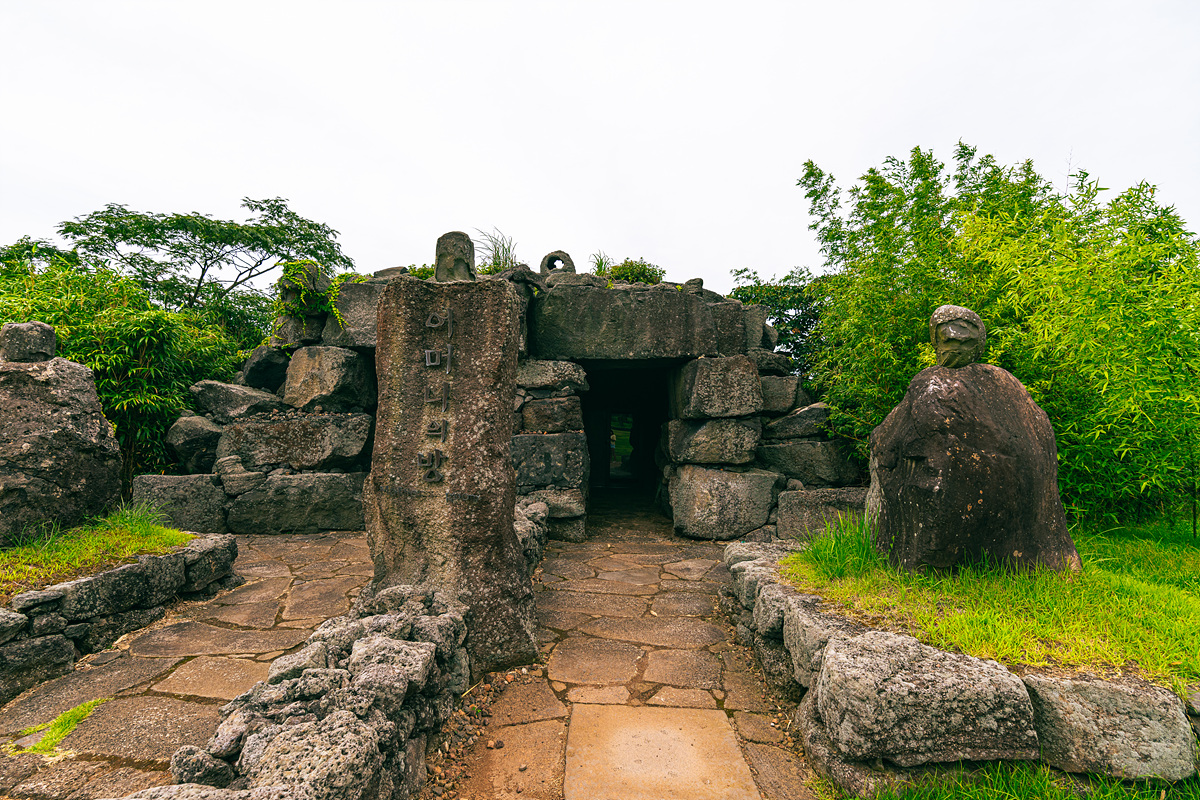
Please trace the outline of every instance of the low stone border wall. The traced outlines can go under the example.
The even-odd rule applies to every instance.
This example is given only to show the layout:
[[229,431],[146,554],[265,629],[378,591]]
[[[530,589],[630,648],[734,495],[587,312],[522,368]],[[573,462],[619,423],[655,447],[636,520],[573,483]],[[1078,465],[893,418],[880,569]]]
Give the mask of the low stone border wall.
[[135,564],[128,564],[91,576],[14,596],[8,609],[0,609],[0,706],[35,684],[68,673],[79,657],[106,648],[122,636],[150,624],[166,614],[164,606],[179,596],[198,593],[228,585],[237,551],[236,539],[230,535],[199,536],[177,552],[156,556],[141,556]]
[[[171,767],[178,785],[147,789],[129,796],[146,800],[403,800],[417,796],[426,778],[425,755],[469,686],[471,667],[466,644],[475,626],[468,609],[432,587],[397,585],[374,593],[366,587],[349,615],[328,620],[311,635],[303,647],[272,662],[268,679],[221,708],[222,722],[204,749],[186,745],[174,754]],[[526,559],[526,579],[531,578],[547,542],[548,507],[542,502],[521,502],[515,512],[515,529]]]
[[1134,679],[1105,679],[1084,673],[1067,676],[1030,670],[1016,675],[997,662],[938,650],[907,636],[870,628],[820,609],[821,598],[800,593],[779,580],[777,561],[799,545],[737,542],[726,547],[725,560],[733,576],[733,586],[722,598],[722,607],[735,623],[739,640],[755,649],[772,686],[801,701],[793,722],[812,767],[849,795],[866,796],[888,785],[908,783],[933,765],[964,761],[1039,760],[1067,772],[1103,774],[1126,779],[1182,780],[1197,774],[1197,733],[1200,729],[1200,690],[1186,703],[1167,689]]

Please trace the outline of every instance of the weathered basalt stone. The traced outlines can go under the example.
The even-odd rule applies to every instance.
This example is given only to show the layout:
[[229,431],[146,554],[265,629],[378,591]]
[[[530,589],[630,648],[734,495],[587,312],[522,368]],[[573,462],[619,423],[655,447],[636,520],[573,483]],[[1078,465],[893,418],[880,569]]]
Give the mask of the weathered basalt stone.
[[6,609],[0,608],[0,645],[10,640],[24,629],[29,620],[26,615]]
[[196,401],[199,408],[210,415],[213,421],[221,425],[256,414],[285,410],[287,406],[275,395],[258,389],[210,380],[203,380],[188,388]]
[[315,471],[350,468],[359,464],[370,439],[373,419],[369,414],[323,414],[319,415],[292,415],[275,418],[255,418],[231,424],[225,428],[216,450],[216,459],[237,456],[247,471],[270,471],[284,465],[296,470]]
[[437,241],[435,253],[435,273],[434,280],[438,282],[465,281],[475,281],[477,277],[475,266],[474,243],[466,233],[459,231],[453,231],[442,235]]
[[364,473],[307,473],[291,475],[271,475],[257,488],[240,495],[230,503],[226,522],[231,532],[242,534],[314,533],[323,530],[362,530],[364,525],[362,499]]
[[647,291],[630,287],[610,289],[583,285],[565,285],[563,279],[568,277],[591,278],[595,276],[571,276],[560,273],[550,276],[551,289],[533,303],[531,329],[531,352],[539,359],[644,360],[690,358],[718,355],[715,324],[706,303],[697,295],[675,291]]
[[807,692],[794,714],[792,727],[802,747],[808,763],[815,772],[828,780],[848,797],[869,798],[890,790],[898,793],[913,782],[909,773],[884,764],[877,759],[869,761],[855,761],[844,756],[834,744],[817,714],[816,697],[815,692]]
[[717,419],[703,422],[692,422],[681,420],[669,420],[666,431],[667,452],[672,461],[679,463],[714,464],[747,464],[754,460],[755,448],[758,443],[762,427],[759,419]]
[[[517,359],[517,316],[520,300],[508,281],[434,283],[402,279],[389,283],[381,299],[377,355],[381,367],[379,412],[371,476],[365,491],[368,539],[375,565],[374,589],[405,585],[431,585],[468,608],[472,631],[467,643],[473,675],[523,662],[535,656],[532,588],[525,571],[525,558],[514,528],[515,487],[514,461],[520,458],[517,440],[533,438],[583,442],[583,434],[569,433],[512,437]],[[449,362],[428,366],[413,362],[426,348],[452,352]],[[565,478],[568,454],[563,452],[562,469],[536,470]],[[446,440],[427,434],[445,423]],[[450,388],[449,398],[438,403],[444,385]],[[584,478],[582,462],[575,469]]]
[[205,417],[197,415],[182,416],[171,426],[166,435],[166,443],[175,456],[181,470],[188,474],[206,474],[211,472],[216,458],[216,450],[223,428]]
[[373,367],[367,359],[352,350],[338,347],[313,346],[299,349],[292,355],[283,389],[283,400],[289,405],[303,411],[350,412],[373,408],[376,403],[376,385]]
[[1100,773],[1124,779],[1158,778],[1170,781],[1182,780],[1196,775],[1196,742],[1180,699],[1167,689],[1136,680],[1112,681],[1086,676],[1063,678],[1049,675],[1027,674],[1023,678],[1033,704],[1035,723],[1044,762],[1069,772]]
[[779,419],[773,421],[764,426],[763,439],[792,439],[827,435],[827,426],[829,415],[829,407],[824,403],[816,403],[796,410]]
[[781,414],[786,413],[797,407],[797,394],[799,387],[799,378],[795,376],[775,376],[765,375],[760,378],[762,386],[763,398],[763,411],[772,414]]
[[226,499],[224,492],[212,475],[146,475],[136,476],[133,481],[132,496],[135,503],[145,502],[159,508],[167,517],[172,527],[187,531],[202,533],[224,533],[226,529],[224,504]]
[[55,357],[56,349],[56,333],[52,326],[39,321],[31,321],[23,323],[6,323],[0,326],[0,361],[30,363],[47,361]]
[[718,352],[719,356],[730,356],[744,354],[746,349],[746,340],[743,306],[739,301],[728,301],[708,304],[708,308],[713,318],[716,331]]
[[758,305],[743,305],[743,312],[745,339],[743,352],[747,352],[753,349],[763,349],[764,329],[767,323],[768,312],[766,307]]
[[576,273],[576,269],[572,259],[565,251],[557,250],[551,252],[544,256],[539,265],[539,273],[543,275],[548,275],[556,272],[563,273]]
[[802,687],[812,688],[820,674],[826,644],[833,638],[851,638],[866,632],[866,627],[852,620],[832,614],[824,614],[819,611],[820,598],[813,596],[793,595],[783,602],[783,612],[782,637],[791,657],[794,678]]
[[583,422],[580,399],[572,396],[568,397],[530,400],[523,404],[521,411],[523,430],[527,432],[554,433],[583,430]]
[[551,518],[547,520],[548,538],[553,540],[579,543],[587,540],[586,525],[586,518],[582,517],[573,518]]
[[232,565],[236,559],[238,550],[236,538],[231,535],[199,537],[190,541],[182,553],[185,566],[185,582],[181,589],[184,593],[201,591],[212,583],[232,574]]
[[322,345],[358,349],[374,348],[376,344],[378,299],[387,283],[361,282],[345,282],[340,286],[334,306],[339,314],[328,315],[322,337]]
[[673,473],[669,489],[675,529],[680,535],[696,539],[725,540],[737,538],[766,524],[772,506],[783,482],[782,477],[776,473],[759,470],[732,472],[684,464]]
[[584,368],[570,361],[553,361],[529,359],[519,363],[516,375],[516,386],[525,389],[568,389],[575,392],[587,392],[589,388]]
[[274,348],[284,348],[289,350],[299,347],[320,343],[326,321],[327,314],[306,314],[300,317],[288,316],[279,316],[273,322],[269,345]]
[[877,546],[895,564],[911,569],[925,566],[946,569],[983,560],[1025,566],[1042,565],[1055,569],[1080,569],[1080,561],[1068,531],[1057,484],[1057,452],[1054,433],[1047,417],[1012,373],[991,365],[977,363],[959,368],[935,366],[918,373],[910,384],[904,399],[871,434],[872,501]]
[[1037,760],[1039,739],[1034,727],[1032,706],[1021,680],[995,662],[937,650],[906,636],[873,630],[851,639],[831,638],[826,645],[816,688],[818,712],[835,747],[843,756],[856,760],[884,758],[903,767],[935,762],[971,760]]
[[778,471],[790,478],[798,479],[807,487],[838,487],[857,483],[860,479],[859,472],[845,456],[839,443],[832,441],[791,440],[780,443],[763,443],[755,450],[759,461],[767,467]]
[[587,485],[590,465],[587,455],[586,439],[583,433],[570,432],[555,434],[520,434],[511,438],[511,458],[514,466],[517,491],[524,492],[546,487],[567,488],[580,488]]
[[794,366],[790,358],[781,353],[776,353],[761,347],[747,349],[746,354],[755,365],[759,374],[769,376],[787,376],[793,372]]
[[692,419],[748,416],[761,411],[763,402],[761,381],[753,363],[744,355],[727,357],[694,359],[680,368],[672,384],[672,398],[675,418]]
[[70,671],[74,662],[75,649],[70,640],[60,634],[12,642],[0,646],[0,704],[6,703],[34,684],[62,675]]
[[350,711],[336,711],[325,719],[288,726],[270,740],[255,767],[248,771],[251,789],[280,785],[299,790],[303,787],[305,800],[371,800],[379,796],[379,784],[384,757],[380,749],[385,731],[357,718]]
[[580,517],[586,515],[586,499],[581,489],[543,489],[530,492],[524,495],[527,501],[545,503],[548,510],[548,516],[555,519]]
[[61,358],[33,363],[0,361],[0,545],[22,529],[53,521],[69,528],[100,512],[119,499],[121,458],[112,427],[103,415],[90,368]]
[[285,380],[289,360],[285,351],[277,347],[262,345],[253,350],[242,369],[243,380],[247,386],[272,393],[276,392]]
[[827,526],[840,520],[854,521],[862,518],[867,489],[862,487],[847,487],[847,488],[786,491],[779,494],[777,523],[780,537],[799,540],[810,540],[824,531]]

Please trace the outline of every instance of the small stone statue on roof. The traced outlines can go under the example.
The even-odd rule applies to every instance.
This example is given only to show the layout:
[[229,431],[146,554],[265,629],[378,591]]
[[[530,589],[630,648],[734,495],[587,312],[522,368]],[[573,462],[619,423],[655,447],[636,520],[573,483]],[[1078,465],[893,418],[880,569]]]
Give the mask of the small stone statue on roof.
[[474,243],[466,233],[459,231],[453,231],[442,235],[437,242],[435,260],[435,273],[434,278],[436,282],[463,281],[476,281]]
[[870,435],[872,485],[867,500],[867,516],[873,521],[876,546],[895,564],[911,570],[926,568],[950,569],[983,561],[1078,571],[1082,565],[1068,531],[1057,484],[1057,454],[1055,436],[1048,418],[1015,376],[1000,367],[978,362],[986,347],[986,328],[977,313],[959,306],[941,305],[930,319],[930,334],[938,362],[914,376],[902,401]]

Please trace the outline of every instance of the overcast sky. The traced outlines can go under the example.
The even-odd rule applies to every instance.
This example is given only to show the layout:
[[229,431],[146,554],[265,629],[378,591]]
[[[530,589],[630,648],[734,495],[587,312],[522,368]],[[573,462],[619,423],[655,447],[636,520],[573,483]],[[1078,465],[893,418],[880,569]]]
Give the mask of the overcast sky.
[[0,0],[0,245],[26,235],[51,239],[57,223],[116,202],[140,211],[202,213],[241,220],[240,198],[286,197],[295,212],[332,226],[360,272],[432,261],[436,237],[449,230],[498,229],[516,240],[518,256],[534,267],[549,250],[566,249],[581,269],[598,249],[616,257],[643,257],[666,268],[671,281],[699,277],[718,292],[731,289],[730,269],[749,266],[767,276],[821,263],[797,179],[809,158],[847,185],[868,168],[919,145],[948,162],[959,139],[1010,164],[1029,157],[1059,187],[1080,167],[1116,190],[1146,179],[1196,230],[1200,221],[1200,10],[1198,2],[929,1],[791,2],[435,2],[153,2]]

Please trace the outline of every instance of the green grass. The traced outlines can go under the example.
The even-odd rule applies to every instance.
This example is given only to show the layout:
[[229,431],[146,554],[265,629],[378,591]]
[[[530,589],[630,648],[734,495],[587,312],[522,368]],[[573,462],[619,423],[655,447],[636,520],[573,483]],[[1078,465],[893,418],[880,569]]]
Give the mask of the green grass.
[[[1043,765],[1023,763],[996,763],[971,772],[929,778],[906,790],[881,793],[876,800],[1077,800],[1081,796],[1080,787],[1064,774]],[[1087,784],[1088,800],[1200,800],[1200,783],[1195,778],[1168,786],[1154,784],[1130,785],[1111,778],[1092,777]]]
[[1103,529],[1097,525],[1077,527],[1072,533],[1085,568],[1079,576],[1045,570],[1019,571],[993,566],[966,567],[955,573],[908,573],[891,567],[874,549],[866,522],[833,525],[806,549],[784,560],[782,574],[798,587],[822,596],[849,614],[878,627],[903,630],[932,645],[1014,665],[1079,667],[1101,672],[1136,673],[1183,694],[1187,685],[1200,682],[1200,547],[1191,542],[1190,528],[1164,520],[1140,526]]
[[192,535],[161,526],[162,516],[149,506],[128,506],[80,527],[64,530],[50,526],[33,533],[11,538],[17,543],[13,547],[0,551],[0,603],[7,603],[13,595],[96,572],[123,563],[137,555],[164,553],[192,539]]
[[62,739],[72,732],[78,724],[88,717],[96,707],[112,698],[100,698],[83,703],[65,712],[50,722],[22,730],[19,735],[26,736],[44,730],[48,732],[36,743],[22,752],[47,753],[52,753]]

